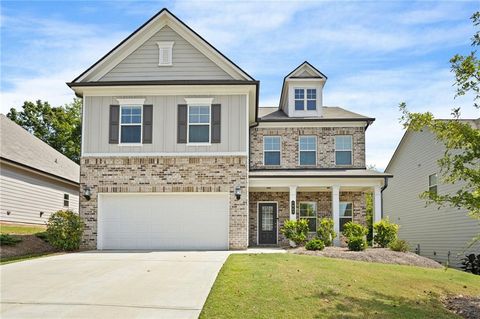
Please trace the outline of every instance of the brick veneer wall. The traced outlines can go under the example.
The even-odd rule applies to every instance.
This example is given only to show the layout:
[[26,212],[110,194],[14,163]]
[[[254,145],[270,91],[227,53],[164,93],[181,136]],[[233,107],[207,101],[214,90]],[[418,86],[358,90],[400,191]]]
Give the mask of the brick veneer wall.
[[[250,208],[249,217],[249,246],[257,246],[257,231],[258,227],[257,204],[261,201],[271,201],[278,202],[278,217],[279,219],[277,224],[279,236],[278,241],[279,245],[286,246],[290,242],[280,233],[280,229],[283,225],[284,221],[289,219],[289,192],[250,192],[249,203]],[[317,218],[332,217],[332,204],[330,192],[297,192],[297,218],[299,212],[298,208],[299,203],[305,201],[317,203]],[[340,201],[347,201],[353,203],[353,220],[356,222],[366,226],[366,210],[365,193],[361,192],[352,192],[340,192]]]
[[[335,164],[335,135],[353,135],[353,165],[347,167],[358,168],[365,168],[365,131],[363,127],[343,127],[339,128],[335,127],[283,128],[269,128],[255,127],[250,130],[250,164],[252,169],[265,168],[290,168],[299,167],[299,150],[298,143],[300,135],[313,135],[317,136],[317,158],[315,167],[320,168],[330,168],[337,167]],[[281,136],[281,162],[279,166],[263,166],[263,136]],[[314,166],[305,166],[309,168]]]
[[[85,221],[85,230],[82,242],[82,248],[95,249],[97,241],[97,194],[102,193],[181,192],[230,192],[230,206],[229,247],[233,249],[246,249],[248,244],[247,231],[248,200],[247,179],[247,158],[243,156],[225,156],[223,157],[117,157],[81,158],[80,178],[81,190],[85,185],[92,188],[92,197],[87,201],[82,195],[80,201],[80,215]],[[240,186],[242,193],[240,200],[235,199],[234,186]]]

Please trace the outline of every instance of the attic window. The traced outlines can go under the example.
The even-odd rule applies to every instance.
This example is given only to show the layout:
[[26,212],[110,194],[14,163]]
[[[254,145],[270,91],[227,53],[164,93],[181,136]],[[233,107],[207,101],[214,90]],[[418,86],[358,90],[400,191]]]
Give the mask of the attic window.
[[172,64],[172,54],[174,42],[172,41],[164,41],[160,42],[156,42],[159,48],[159,66],[171,66]]

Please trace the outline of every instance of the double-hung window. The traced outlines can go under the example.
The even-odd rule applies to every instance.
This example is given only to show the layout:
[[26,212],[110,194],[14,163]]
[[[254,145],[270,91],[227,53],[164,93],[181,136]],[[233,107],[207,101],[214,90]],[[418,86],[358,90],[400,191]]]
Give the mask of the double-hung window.
[[264,165],[280,165],[280,160],[281,146],[280,137],[278,136],[265,136],[264,139]]
[[335,161],[336,165],[352,165],[352,136],[350,135],[337,135],[339,136],[335,136]]
[[308,220],[309,232],[316,232],[317,228],[317,214],[316,203],[314,202],[300,202],[299,205],[300,215],[300,219],[304,219]]
[[210,143],[210,128],[211,122],[210,109],[210,105],[188,105],[188,143]]
[[430,175],[429,176],[429,193],[432,195],[437,195],[437,173]]
[[69,194],[64,194],[63,206],[68,208],[69,206]]
[[340,210],[339,214],[340,222],[340,231],[342,232],[344,228],[344,225],[348,222],[353,221],[353,206],[352,202],[340,202]]
[[141,143],[142,139],[142,106],[135,106],[121,105],[120,126],[120,142],[125,144],[130,143],[136,144]]
[[299,111],[306,110],[312,111],[316,110],[317,92],[318,91],[314,88],[307,89],[305,88],[295,88],[294,91],[295,110]]
[[316,157],[317,149],[316,136],[300,136],[299,139],[299,149],[300,165],[316,165]]

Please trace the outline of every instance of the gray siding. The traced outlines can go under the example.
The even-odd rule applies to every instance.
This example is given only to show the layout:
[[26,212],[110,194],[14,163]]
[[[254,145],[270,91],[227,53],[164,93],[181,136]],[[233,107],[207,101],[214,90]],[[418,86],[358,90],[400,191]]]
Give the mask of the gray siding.
[[[68,209],[78,212],[79,202],[78,193],[78,189],[70,185],[41,176],[37,174],[13,167],[9,165],[2,164],[0,171],[0,221],[4,221],[20,223],[45,224],[52,213],[62,209],[67,209],[63,205],[63,199],[65,193],[69,194],[70,202]],[[42,217],[38,216],[40,212],[44,212]],[[7,215],[7,211],[10,211],[10,215]]]
[[[169,27],[165,26],[136,50],[127,57],[99,80],[102,81],[120,81],[151,80],[218,80],[233,79],[229,74],[224,71],[207,57]],[[159,49],[157,43],[160,41],[174,41],[172,66],[159,66]]]
[[[437,205],[426,206],[425,200],[419,198],[419,194],[428,189],[428,176],[436,172],[441,176],[437,162],[443,155],[444,147],[436,142],[433,135],[427,131],[422,132],[409,132],[405,138],[387,172],[394,174],[394,178],[390,180],[388,188],[384,192],[384,214],[390,217],[393,222],[400,224],[399,237],[408,241],[413,249],[419,244],[421,255],[434,259],[443,263],[447,261],[448,251],[452,252],[450,259],[452,265],[458,266],[459,260],[463,255],[469,241],[480,232],[479,222],[467,216],[467,211],[447,207],[438,209]],[[457,191],[458,186],[449,184],[443,185],[439,183],[438,190],[439,194]],[[480,253],[480,247],[476,245],[466,251]]]
[[177,104],[186,104],[184,96],[146,96],[134,98],[145,98],[145,104],[153,104],[153,129],[152,144],[145,144],[141,146],[128,146],[108,143],[109,105],[118,103],[117,98],[129,98],[108,96],[102,97],[85,97],[84,139],[83,154],[90,153],[127,153],[131,152],[154,153],[201,152],[247,152],[247,138],[246,95],[223,95],[214,97],[213,104],[221,104],[221,143],[202,146],[191,146],[177,143]]

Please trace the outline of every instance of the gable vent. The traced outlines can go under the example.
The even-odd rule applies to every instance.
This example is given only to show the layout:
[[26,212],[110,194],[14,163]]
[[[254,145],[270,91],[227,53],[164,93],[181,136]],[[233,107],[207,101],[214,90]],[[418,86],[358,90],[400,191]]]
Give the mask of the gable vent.
[[159,66],[171,66],[172,64],[172,54],[174,42],[172,41],[165,41],[161,42],[157,42],[157,44],[159,48]]

